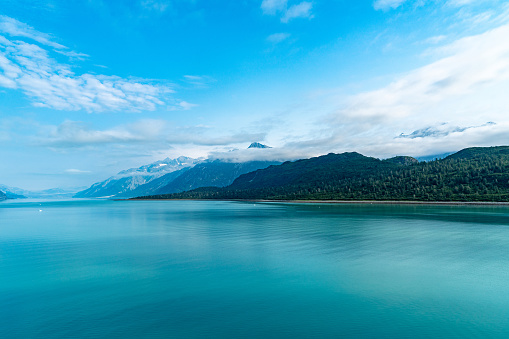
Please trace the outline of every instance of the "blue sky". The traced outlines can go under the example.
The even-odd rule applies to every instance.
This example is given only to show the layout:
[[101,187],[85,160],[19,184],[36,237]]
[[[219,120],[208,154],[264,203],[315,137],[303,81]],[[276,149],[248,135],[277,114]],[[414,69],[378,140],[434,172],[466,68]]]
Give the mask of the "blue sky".
[[[364,1],[322,0],[305,1],[295,0],[142,0],[122,1],[90,0],[56,1],[0,0],[0,183],[29,189],[86,186],[126,169],[169,157],[198,156],[244,161],[257,158],[288,160],[333,152],[356,151],[375,157],[402,155],[422,156],[455,151],[465,147],[509,144],[509,5],[503,0],[369,0]],[[253,140],[273,146],[271,150],[244,150]]]

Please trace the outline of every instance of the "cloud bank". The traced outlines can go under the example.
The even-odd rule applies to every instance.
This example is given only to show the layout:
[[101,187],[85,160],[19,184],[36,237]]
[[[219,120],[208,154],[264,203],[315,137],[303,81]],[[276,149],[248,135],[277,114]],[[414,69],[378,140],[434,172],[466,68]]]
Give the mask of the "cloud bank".
[[39,136],[32,141],[35,145],[60,149],[83,148],[100,148],[106,145],[139,145],[144,147],[148,150],[158,149],[175,145],[216,146],[228,146],[233,144],[250,143],[254,141],[262,141],[266,136],[266,132],[258,132],[240,131],[229,134],[218,135],[211,127],[197,126],[183,127],[173,126],[165,120],[151,119],[142,119],[132,123],[120,125],[105,129],[96,129],[82,122],[68,120],[59,125],[51,125],[39,126]]
[[[422,107],[429,107],[433,104],[442,103],[447,100],[478,93],[484,88],[499,84],[509,79],[509,44],[506,38],[509,34],[509,25],[503,25],[486,33],[461,39],[437,51],[447,55],[437,61],[408,73],[381,89],[360,94],[350,99],[347,107],[339,113],[343,116],[374,119],[397,118],[408,117],[422,112]],[[428,112],[426,116],[420,117],[425,119],[430,117],[439,118],[444,112]],[[447,116],[461,117],[451,112]]]
[[448,152],[475,145],[482,146],[509,144],[509,100],[506,94],[509,83],[509,23],[479,34],[463,38],[443,47],[436,48],[433,53],[438,60],[399,76],[385,87],[351,96],[342,102],[339,109],[322,121],[321,139],[309,138],[320,148],[332,150],[331,144],[341,150],[354,150],[381,156],[388,156],[400,154],[419,155]]
[[166,125],[164,121],[149,119],[144,119],[132,124],[121,125],[108,129],[99,130],[91,128],[82,122],[74,121],[66,121],[57,126],[45,126],[42,130],[39,137],[35,141],[38,145],[60,148],[72,148],[79,147],[98,146],[112,144],[118,144],[145,143],[157,141],[163,132]]

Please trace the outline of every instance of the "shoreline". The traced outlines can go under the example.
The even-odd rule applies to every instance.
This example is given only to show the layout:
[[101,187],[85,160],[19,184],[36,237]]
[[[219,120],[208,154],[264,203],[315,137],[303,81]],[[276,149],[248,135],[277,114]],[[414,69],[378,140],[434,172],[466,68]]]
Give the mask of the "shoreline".
[[420,201],[390,200],[376,200],[372,201],[368,200],[359,200],[355,201],[351,200],[275,200],[253,199],[143,199],[133,198],[131,199],[113,199],[116,201],[214,201],[247,202],[270,203],[281,203],[304,204],[344,204],[383,205],[432,205],[455,206],[509,206],[509,202],[501,202],[479,201],[468,202],[464,201]]

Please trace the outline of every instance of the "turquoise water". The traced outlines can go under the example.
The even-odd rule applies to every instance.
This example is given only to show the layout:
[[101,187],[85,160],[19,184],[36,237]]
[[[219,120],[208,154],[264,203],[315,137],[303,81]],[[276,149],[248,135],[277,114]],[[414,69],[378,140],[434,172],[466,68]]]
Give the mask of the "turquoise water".
[[78,201],[50,202],[29,202],[20,200],[0,203],[0,338],[142,338],[355,337],[364,338],[509,337],[509,209],[505,207],[334,205],[184,201],[150,202]]

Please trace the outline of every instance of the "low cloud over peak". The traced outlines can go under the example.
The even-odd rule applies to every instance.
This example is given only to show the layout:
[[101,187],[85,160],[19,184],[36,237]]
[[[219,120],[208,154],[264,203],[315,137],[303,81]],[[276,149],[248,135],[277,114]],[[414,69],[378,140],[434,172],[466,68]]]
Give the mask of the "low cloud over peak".
[[408,135],[403,133],[398,136],[398,138],[408,138],[412,139],[419,138],[437,138],[446,136],[452,133],[461,133],[469,129],[483,127],[487,126],[496,125],[496,123],[492,122],[488,122],[488,123],[478,126],[461,127],[452,125],[445,123],[443,123],[437,126],[431,126],[416,130]]

